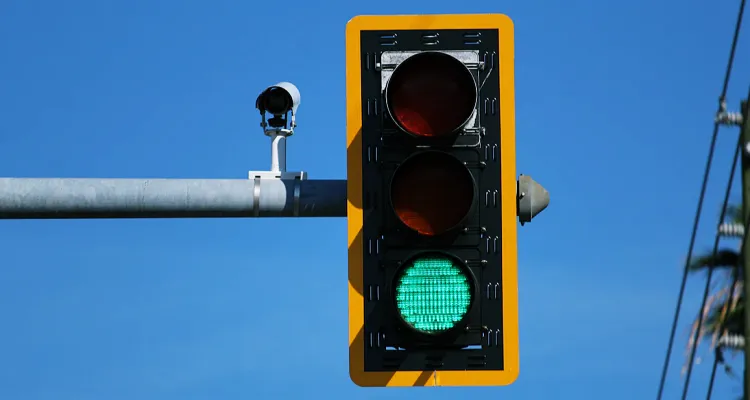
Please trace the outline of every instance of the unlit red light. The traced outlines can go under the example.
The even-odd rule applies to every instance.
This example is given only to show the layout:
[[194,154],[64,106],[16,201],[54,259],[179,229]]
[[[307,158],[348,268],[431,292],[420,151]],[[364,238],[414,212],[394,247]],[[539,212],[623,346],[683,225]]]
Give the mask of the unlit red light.
[[402,62],[394,71],[389,81],[386,91],[388,107],[396,123],[405,131],[415,136],[435,138],[448,136],[453,134],[468,121],[474,111],[477,95],[475,82],[469,70],[457,59],[444,53],[434,52],[416,54]]
[[432,236],[444,233],[456,227],[464,220],[472,205],[474,196],[474,184],[471,174],[463,164],[454,157],[442,152],[428,151],[414,156],[405,161],[394,173],[391,188],[391,202],[397,216],[406,226],[423,235]]

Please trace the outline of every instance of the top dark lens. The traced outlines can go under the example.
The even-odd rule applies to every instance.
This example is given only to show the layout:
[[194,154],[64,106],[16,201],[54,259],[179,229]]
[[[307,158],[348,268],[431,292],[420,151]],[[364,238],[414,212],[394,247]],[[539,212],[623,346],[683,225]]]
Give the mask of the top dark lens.
[[401,129],[415,136],[437,138],[451,135],[468,122],[475,110],[477,94],[477,88],[473,76],[465,65],[452,56],[438,52],[426,52],[414,55],[402,62],[394,71],[387,85],[386,92],[387,106],[392,116]]

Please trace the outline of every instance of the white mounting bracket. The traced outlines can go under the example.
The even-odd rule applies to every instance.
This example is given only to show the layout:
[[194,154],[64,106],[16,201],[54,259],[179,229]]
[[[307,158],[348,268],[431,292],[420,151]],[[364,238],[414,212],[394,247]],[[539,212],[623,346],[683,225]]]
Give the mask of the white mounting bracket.
[[274,127],[269,128],[262,122],[265,135],[271,137],[271,167],[270,171],[248,171],[248,179],[253,179],[257,178],[261,179],[302,180],[307,180],[307,173],[302,171],[296,172],[286,172],[286,141],[288,137],[293,135],[294,122],[291,129]]

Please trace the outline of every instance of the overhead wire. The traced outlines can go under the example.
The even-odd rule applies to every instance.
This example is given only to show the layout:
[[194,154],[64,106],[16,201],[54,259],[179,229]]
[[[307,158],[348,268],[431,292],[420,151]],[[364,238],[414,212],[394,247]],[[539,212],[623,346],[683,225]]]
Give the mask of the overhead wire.
[[[673,348],[687,281],[689,267],[692,262],[692,256],[693,252],[707,187],[708,181],[715,152],[716,143],[720,124],[720,120],[715,120],[708,155],[706,161],[698,202],[693,222],[684,270],[682,277],[669,338],[657,396],[657,400],[661,400],[662,398]],[[726,68],[721,94],[719,98],[719,106],[717,114],[725,110],[725,100],[731,75],[737,44],[745,7],[745,0],[741,0],[738,13],[728,61]],[[687,367],[691,370],[691,364]],[[688,377],[685,382],[689,381]]]

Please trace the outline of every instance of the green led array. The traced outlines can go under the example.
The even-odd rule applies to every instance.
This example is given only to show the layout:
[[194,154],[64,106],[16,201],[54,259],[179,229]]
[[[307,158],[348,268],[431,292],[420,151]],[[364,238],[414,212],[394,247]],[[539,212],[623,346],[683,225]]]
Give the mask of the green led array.
[[396,305],[403,319],[409,324],[419,331],[432,334],[450,329],[467,314],[471,299],[471,287],[465,273],[451,258],[442,256],[420,257],[405,268],[396,285]]

